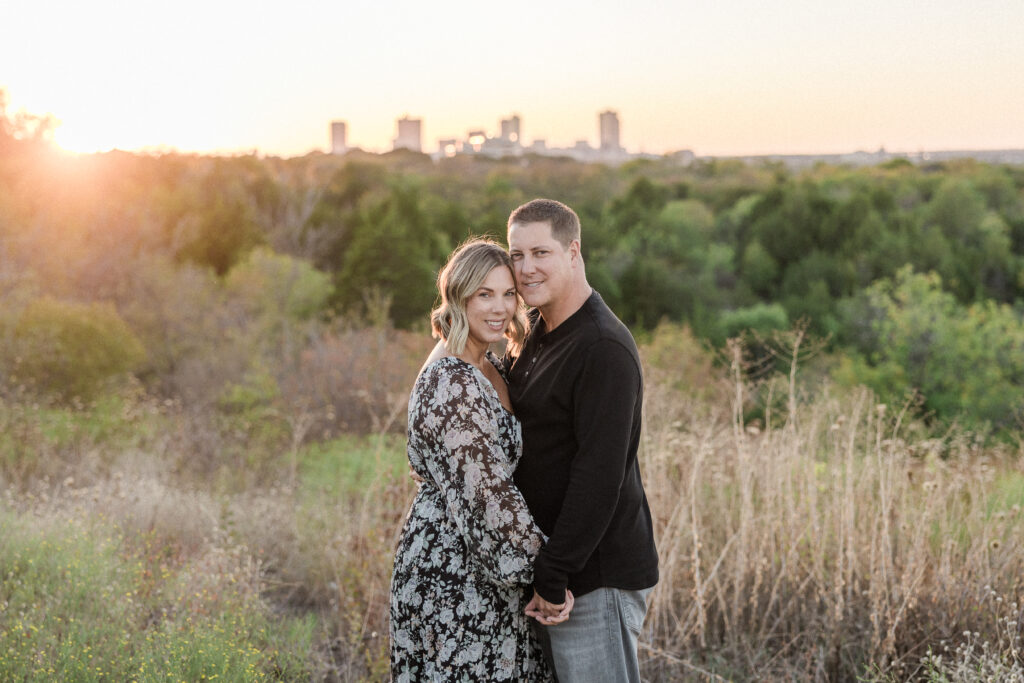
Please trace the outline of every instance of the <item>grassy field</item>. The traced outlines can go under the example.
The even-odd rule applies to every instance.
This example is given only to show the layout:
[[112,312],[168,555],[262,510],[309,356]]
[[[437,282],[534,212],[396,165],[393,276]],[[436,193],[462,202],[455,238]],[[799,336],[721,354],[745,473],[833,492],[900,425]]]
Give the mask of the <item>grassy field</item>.
[[[772,373],[755,382],[712,361],[686,334],[670,329],[645,341],[647,392],[642,465],[655,522],[662,572],[640,646],[647,680],[1024,681],[1021,634],[1024,623],[1024,465],[1017,446],[989,443],[956,430],[934,434],[908,406],[880,406],[868,391],[841,391],[821,382]],[[392,553],[414,486],[408,476],[401,433],[346,435],[273,451],[197,461],[188,434],[195,429],[189,411],[135,392],[86,406],[41,405],[7,395],[0,406],[0,680],[52,681],[283,680],[374,681],[387,679],[387,596]]]

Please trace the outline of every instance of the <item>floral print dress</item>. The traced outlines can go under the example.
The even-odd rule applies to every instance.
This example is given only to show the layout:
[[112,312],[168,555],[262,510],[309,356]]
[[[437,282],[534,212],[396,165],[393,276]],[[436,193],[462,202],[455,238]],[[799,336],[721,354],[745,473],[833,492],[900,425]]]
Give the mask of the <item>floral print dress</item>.
[[[450,355],[427,365],[416,382],[409,403],[408,456],[412,468],[423,480],[411,507],[396,552],[390,595],[392,680],[401,683],[416,681],[543,681],[553,680],[522,610],[531,596],[532,564],[544,540],[511,477],[523,449],[519,421],[503,407],[493,386],[476,367]],[[500,362],[489,352],[487,359],[501,371]]]

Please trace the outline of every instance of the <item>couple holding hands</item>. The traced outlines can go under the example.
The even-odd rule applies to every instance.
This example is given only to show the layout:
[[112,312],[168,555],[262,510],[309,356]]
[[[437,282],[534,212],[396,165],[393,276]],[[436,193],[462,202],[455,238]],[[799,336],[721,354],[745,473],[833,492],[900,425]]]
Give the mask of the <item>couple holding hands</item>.
[[[419,485],[396,551],[391,590],[391,672],[393,681],[558,681],[562,683],[639,680],[637,640],[658,573],[652,523],[638,464],[643,385],[639,356],[632,335],[587,282],[581,252],[580,223],[574,211],[560,202],[538,198],[515,209],[508,219],[508,252],[491,240],[470,240],[453,253],[437,279],[441,304],[430,314],[434,334],[440,341],[423,366],[409,399],[408,458]],[[501,359],[488,350],[492,342],[507,341]]]

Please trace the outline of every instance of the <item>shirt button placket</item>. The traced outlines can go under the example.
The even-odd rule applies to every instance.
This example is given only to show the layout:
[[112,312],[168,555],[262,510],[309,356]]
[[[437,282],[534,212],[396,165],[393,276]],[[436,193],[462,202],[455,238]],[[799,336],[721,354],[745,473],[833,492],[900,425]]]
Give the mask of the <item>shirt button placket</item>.
[[525,374],[525,377],[528,377],[538,358],[540,353],[543,349],[543,344],[538,346],[537,351],[531,359],[530,364]]

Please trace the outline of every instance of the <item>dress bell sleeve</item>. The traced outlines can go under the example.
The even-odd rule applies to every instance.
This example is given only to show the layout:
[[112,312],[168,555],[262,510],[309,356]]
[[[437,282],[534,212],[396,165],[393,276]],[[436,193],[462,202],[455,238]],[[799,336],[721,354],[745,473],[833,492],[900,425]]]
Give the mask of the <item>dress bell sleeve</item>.
[[531,584],[533,576],[533,564],[544,538],[529,512],[523,497],[513,482],[509,456],[502,450],[518,442],[500,434],[500,415],[493,399],[486,395],[471,369],[461,367],[440,377],[423,421],[424,437],[433,443],[435,457],[428,458],[425,465],[443,495],[448,511],[468,549],[468,561],[486,580],[501,585]]

